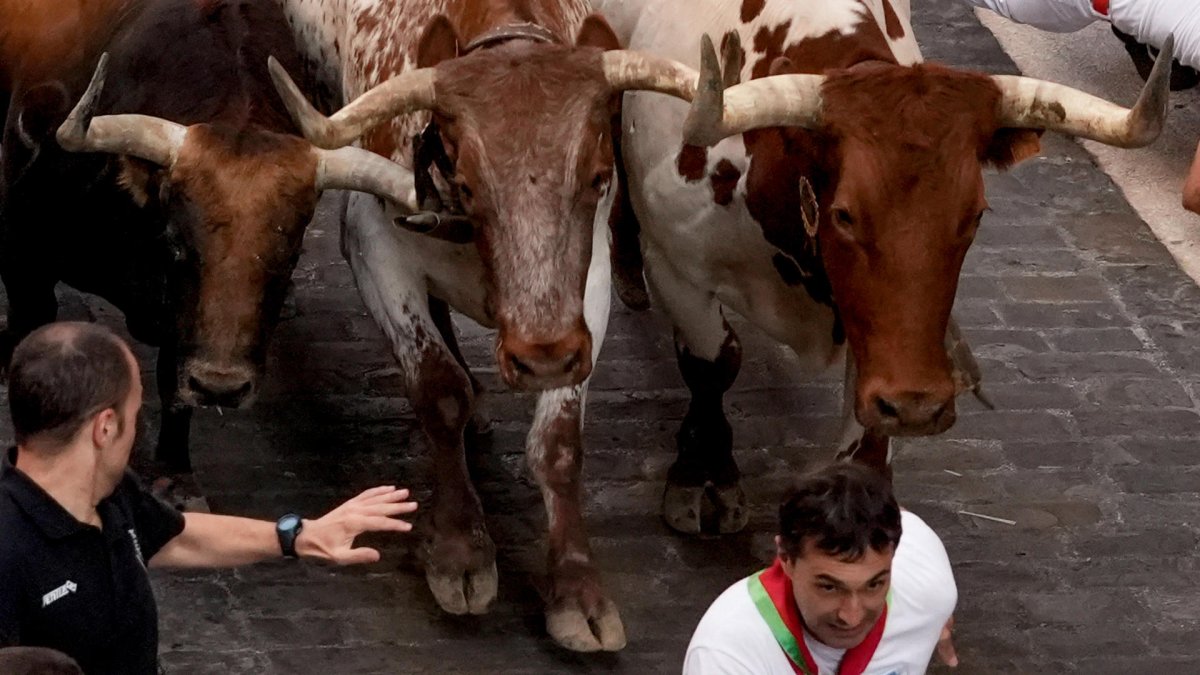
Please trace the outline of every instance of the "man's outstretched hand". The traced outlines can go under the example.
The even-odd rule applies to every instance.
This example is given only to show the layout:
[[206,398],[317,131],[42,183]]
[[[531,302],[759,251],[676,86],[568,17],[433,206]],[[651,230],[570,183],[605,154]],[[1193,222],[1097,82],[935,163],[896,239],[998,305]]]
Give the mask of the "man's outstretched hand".
[[408,500],[409,490],[387,485],[367,490],[344,503],[320,518],[304,521],[302,530],[296,541],[296,551],[300,557],[320,560],[342,565],[371,563],[380,560],[380,551],[367,547],[354,548],[354,539],[366,532],[409,532],[412,528],[411,523],[396,517],[417,511],[418,503]]

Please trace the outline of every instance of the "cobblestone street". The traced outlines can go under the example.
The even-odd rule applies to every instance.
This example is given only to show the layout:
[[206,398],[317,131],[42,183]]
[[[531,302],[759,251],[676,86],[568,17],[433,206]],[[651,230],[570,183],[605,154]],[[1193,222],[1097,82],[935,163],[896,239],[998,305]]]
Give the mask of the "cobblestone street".
[[[900,442],[895,474],[900,500],[941,534],[955,567],[959,591],[957,642],[963,673],[1188,673],[1200,671],[1200,458],[1200,289],[1183,273],[1085,151],[1059,135],[1045,135],[1042,155],[988,181],[989,213],[964,268],[955,312],[981,363],[993,412],[968,397],[959,400],[959,422],[943,436]],[[507,392],[497,377],[490,333],[460,319],[463,351],[491,392],[485,401],[496,428],[471,464],[499,551],[500,595],[488,616],[463,619],[439,611],[415,558],[417,536],[366,539],[383,550],[384,561],[359,570],[282,562],[227,572],[155,573],[164,664],[170,673],[678,673],[689,635],[710,601],[731,582],[767,564],[773,554],[774,505],[796,472],[831,456],[839,424],[841,366],[815,379],[800,372],[784,349],[735,321],[745,345],[745,363],[726,404],[752,510],[750,526],[737,537],[691,539],[672,533],[659,517],[660,496],[688,396],[676,367],[669,326],[659,312],[633,313],[615,300],[613,318],[591,388],[585,432],[586,516],[599,568],[625,622],[629,646],[616,655],[586,656],[563,652],[546,636],[539,592],[545,557],[543,501],[527,470],[523,449],[533,398]],[[198,479],[214,511],[274,519],[288,510],[316,516],[364,488],[386,482],[410,487],[427,501],[433,472],[382,333],[366,313],[338,249],[337,225],[326,211],[310,229],[296,278],[296,315],[279,325],[259,403],[245,412],[198,410],[191,435]],[[1017,72],[991,35],[959,0],[913,0],[914,22],[927,58],[994,73]],[[119,313],[64,288],[62,318],[92,318],[121,327]],[[138,347],[148,388],[142,445],[152,446],[158,420],[151,349]],[[1011,526],[958,513],[963,510],[1013,520]]]

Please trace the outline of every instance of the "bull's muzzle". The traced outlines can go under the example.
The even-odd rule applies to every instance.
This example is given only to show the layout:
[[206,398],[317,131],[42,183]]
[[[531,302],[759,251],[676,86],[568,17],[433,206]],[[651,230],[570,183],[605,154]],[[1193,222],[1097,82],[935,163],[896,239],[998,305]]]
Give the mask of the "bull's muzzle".
[[179,400],[194,405],[213,405],[234,408],[244,407],[249,404],[256,390],[256,374],[253,367],[243,364],[224,364],[195,359],[186,362],[182,370],[179,387]]
[[863,426],[883,435],[892,436],[918,436],[938,434],[948,429],[954,424],[956,417],[953,385],[948,381],[945,386],[930,387],[925,389],[908,389],[868,384],[860,394],[856,408],[856,417]]
[[590,375],[592,368],[591,352],[592,346],[590,333],[585,329],[576,329],[556,339],[529,339],[503,330],[497,343],[496,354],[501,376],[510,387],[521,390],[545,390],[581,384]]

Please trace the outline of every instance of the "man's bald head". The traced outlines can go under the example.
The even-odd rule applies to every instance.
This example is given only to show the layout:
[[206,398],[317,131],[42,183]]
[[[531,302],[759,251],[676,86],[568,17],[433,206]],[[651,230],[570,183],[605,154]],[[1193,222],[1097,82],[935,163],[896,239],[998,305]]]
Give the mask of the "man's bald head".
[[60,448],[71,442],[85,421],[107,408],[119,409],[132,388],[133,371],[131,352],[122,340],[108,328],[97,324],[78,322],[61,322],[47,325],[31,333],[14,350],[9,370],[9,402],[17,443],[23,446],[34,440],[42,447]]

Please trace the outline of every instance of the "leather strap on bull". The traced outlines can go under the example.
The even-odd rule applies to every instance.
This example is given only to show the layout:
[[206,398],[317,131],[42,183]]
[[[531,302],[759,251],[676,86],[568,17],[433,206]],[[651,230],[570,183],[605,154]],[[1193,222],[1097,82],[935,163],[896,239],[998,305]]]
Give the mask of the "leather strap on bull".
[[525,22],[502,25],[484,32],[469,42],[463,47],[462,56],[478,50],[512,40],[526,40],[549,44],[558,44],[560,41],[556,35],[549,30],[537,24]]
[[[457,243],[467,243],[473,240],[474,229],[470,220],[463,210],[457,188],[452,179],[456,170],[445,150],[436,122],[431,121],[422,132],[413,138],[414,186],[420,211],[410,215],[397,218],[397,225],[413,231]],[[448,194],[444,195],[440,192],[433,173],[435,169],[441,176],[443,184],[447,185]]]

